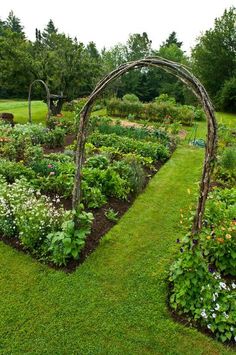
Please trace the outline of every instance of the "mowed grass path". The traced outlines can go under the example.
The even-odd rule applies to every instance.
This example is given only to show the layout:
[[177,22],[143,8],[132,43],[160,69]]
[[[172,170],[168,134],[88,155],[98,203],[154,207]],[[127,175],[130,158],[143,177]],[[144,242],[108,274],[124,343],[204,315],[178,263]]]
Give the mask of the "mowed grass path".
[[[227,354],[233,352],[217,342],[193,329],[185,327],[172,319],[167,306],[167,285],[166,281],[168,270],[179,248],[175,241],[182,233],[179,227],[180,208],[187,208],[194,195],[201,172],[203,150],[188,147],[181,145],[172,157],[152,180],[144,192],[137,199],[132,207],[105,237],[99,247],[75,273],[69,275],[50,269],[32,260],[29,256],[18,253],[0,242],[0,354],[166,354]],[[187,189],[191,189],[191,194],[187,194]]]

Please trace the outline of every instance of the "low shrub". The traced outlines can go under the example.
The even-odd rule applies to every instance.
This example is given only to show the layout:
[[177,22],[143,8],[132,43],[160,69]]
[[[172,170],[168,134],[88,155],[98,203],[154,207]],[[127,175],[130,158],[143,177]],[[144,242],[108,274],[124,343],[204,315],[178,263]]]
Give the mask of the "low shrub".
[[236,171],[236,148],[230,147],[224,150],[220,160],[220,164],[222,165],[223,169],[225,169],[231,171],[231,172]]

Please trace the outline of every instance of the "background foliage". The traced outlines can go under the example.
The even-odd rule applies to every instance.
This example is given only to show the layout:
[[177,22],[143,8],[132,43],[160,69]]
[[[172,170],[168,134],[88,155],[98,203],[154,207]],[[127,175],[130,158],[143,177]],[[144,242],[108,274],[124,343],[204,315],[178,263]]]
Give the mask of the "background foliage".
[[[235,112],[236,38],[236,13],[235,8],[231,7],[219,18],[215,20],[214,27],[208,30],[199,37],[196,45],[189,58],[182,48],[182,42],[177,39],[177,34],[173,31],[162,45],[158,48],[153,48],[152,43],[146,32],[131,34],[125,44],[118,44],[109,49],[105,48],[99,51],[93,41],[85,45],[76,38],[71,38],[58,30],[51,19],[43,31],[36,28],[35,33],[35,40],[31,41],[26,38],[20,19],[16,17],[12,11],[6,20],[0,20],[0,98],[7,98],[15,97],[20,98],[27,98],[29,82],[37,78],[43,79],[49,86],[52,93],[64,93],[68,100],[88,95],[94,87],[95,83],[106,74],[124,62],[135,60],[150,56],[160,56],[187,65],[201,80],[210,94],[212,99],[219,109]],[[133,70],[115,81],[107,90],[108,95],[122,97],[128,93],[135,94],[142,101],[147,102],[164,93],[174,97],[178,103],[193,104],[195,100],[188,90],[173,76],[160,69],[147,68],[140,70]],[[42,99],[45,95],[40,86],[34,89],[33,98]]]

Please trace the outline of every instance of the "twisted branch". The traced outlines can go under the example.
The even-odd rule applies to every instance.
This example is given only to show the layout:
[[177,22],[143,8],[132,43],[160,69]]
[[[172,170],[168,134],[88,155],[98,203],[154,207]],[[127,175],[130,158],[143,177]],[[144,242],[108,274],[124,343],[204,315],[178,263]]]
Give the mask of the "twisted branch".
[[132,69],[151,66],[154,67],[159,67],[175,76],[187,85],[187,86],[199,100],[206,114],[207,120],[207,141],[201,181],[200,185],[200,189],[195,216],[192,228],[192,235],[196,234],[201,230],[202,224],[202,220],[210,184],[210,179],[215,159],[217,143],[217,124],[214,113],[214,109],[210,99],[205,89],[198,79],[184,66],[182,64],[176,63],[160,57],[152,57],[123,64],[100,80],[89,97],[80,114],[80,123],[77,134],[76,163],[76,170],[74,182],[73,197],[72,207],[77,210],[81,200],[81,171],[84,159],[84,155],[88,124],[91,109],[97,97],[109,84],[122,75]]

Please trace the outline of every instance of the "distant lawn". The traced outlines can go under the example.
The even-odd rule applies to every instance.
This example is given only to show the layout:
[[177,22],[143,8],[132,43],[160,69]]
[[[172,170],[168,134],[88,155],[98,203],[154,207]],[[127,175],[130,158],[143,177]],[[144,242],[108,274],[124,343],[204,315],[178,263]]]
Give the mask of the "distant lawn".
[[[14,114],[14,118],[16,123],[27,123],[28,121],[28,101],[6,100],[0,100],[0,112],[9,112]],[[32,121],[35,123],[45,123],[47,112],[47,105],[42,101],[32,101],[31,105],[32,117]],[[69,112],[63,112],[64,116],[69,118],[70,117],[72,118],[74,114]]]

